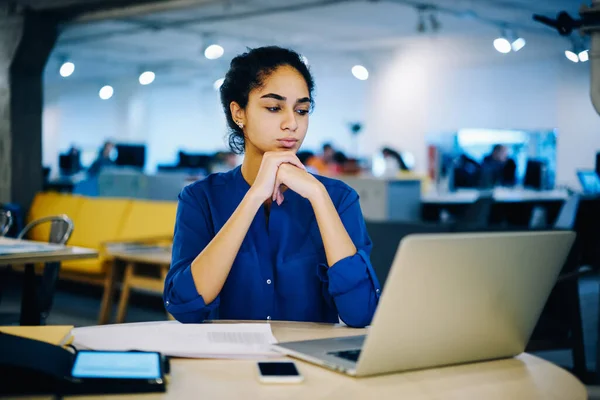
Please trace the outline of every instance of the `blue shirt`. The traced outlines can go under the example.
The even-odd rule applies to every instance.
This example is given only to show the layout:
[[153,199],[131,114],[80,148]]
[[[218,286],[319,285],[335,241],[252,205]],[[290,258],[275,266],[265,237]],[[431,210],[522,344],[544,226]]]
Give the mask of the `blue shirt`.
[[369,259],[372,246],[361,211],[357,193],[342,181],[315,176],[326,188],[357,251],[355,255],[343,259],[328,268],[323,243],[312,206],[309,201],[289,189],[284,193],[285,199],[281,206],[272,203],[268,222],[262,206],[258,211],[241,246],[225,283],[218,297],[208,305],[198,293],[191,272],[191,263],[229,219],[250,187],[242,175],[240,166],[226,173],[213,174],[184,188],[180,194],[174,236],[171,266],[166,278],[163,297],[167,311],[181,322],[198,323],[206,319],[265,320],[282,320],[338,323],[338,315],[348,326],[361,327],[370,324],[380,296],[380,286]]

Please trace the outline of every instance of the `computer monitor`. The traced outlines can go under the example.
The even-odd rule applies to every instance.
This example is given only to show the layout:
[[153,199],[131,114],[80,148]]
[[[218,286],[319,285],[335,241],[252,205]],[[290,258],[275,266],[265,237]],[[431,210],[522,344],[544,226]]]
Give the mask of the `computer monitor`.
[[135,144],[116,144],[117,156],[115,163],[118,166],[126,166],[138,168],[143,169],[145,165],[145,155],[146,149],[145,145]]
[[539,190],[544,189],[546,177],[545,178],[546,162],[542,160],[537,160],[531,159],[527,161],[527,164],[523,184],[523,186],[530,188]]
[[182,168],[199,169],[209,170],[212,159],[211,155],[202,154],[198,154],[186,153],[180,150],[179,155],[179,160],[178,167]]
[[589,194],[600,194],[600,178],[596,172],[592,170],[578,170],[577,175],[581,185],[584,193]]
[[71,175],[77,173],[79,170],[80,163],[80,159],[79,155],[71,154],[59,154],[59,168],[61,175]]

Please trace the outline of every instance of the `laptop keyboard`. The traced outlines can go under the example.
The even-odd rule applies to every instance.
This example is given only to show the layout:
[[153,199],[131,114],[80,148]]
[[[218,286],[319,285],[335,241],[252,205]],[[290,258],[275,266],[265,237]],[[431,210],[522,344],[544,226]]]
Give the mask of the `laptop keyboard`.
[[349,361],[357,362],[361,352],[361,349],[357,349],[355,350],[349,350],[333,352],[329,352],[328,354],[344,359],[351,360]]

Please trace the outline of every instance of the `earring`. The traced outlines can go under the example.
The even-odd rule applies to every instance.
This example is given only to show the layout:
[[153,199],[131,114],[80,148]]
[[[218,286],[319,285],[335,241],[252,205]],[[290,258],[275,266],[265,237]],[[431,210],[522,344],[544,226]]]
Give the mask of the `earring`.
[[244,124],[241,122],[239,122],[237,123],[240,128],[243,128]]

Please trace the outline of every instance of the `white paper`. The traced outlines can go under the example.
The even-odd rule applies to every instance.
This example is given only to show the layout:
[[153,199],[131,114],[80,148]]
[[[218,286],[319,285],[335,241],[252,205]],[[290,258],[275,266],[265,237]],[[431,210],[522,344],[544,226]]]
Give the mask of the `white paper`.
[[168,356],[195,358],[258,358],[279,356],[276,352],[270,350],[270,345],[277,343],[269,324],[261,323],[230,324],[224,323],[184,324],[174,321],[158,322],[108,325],[77,328],[73,329],[74,346],[80,349],[129,351],[127,350],[156,351]]

